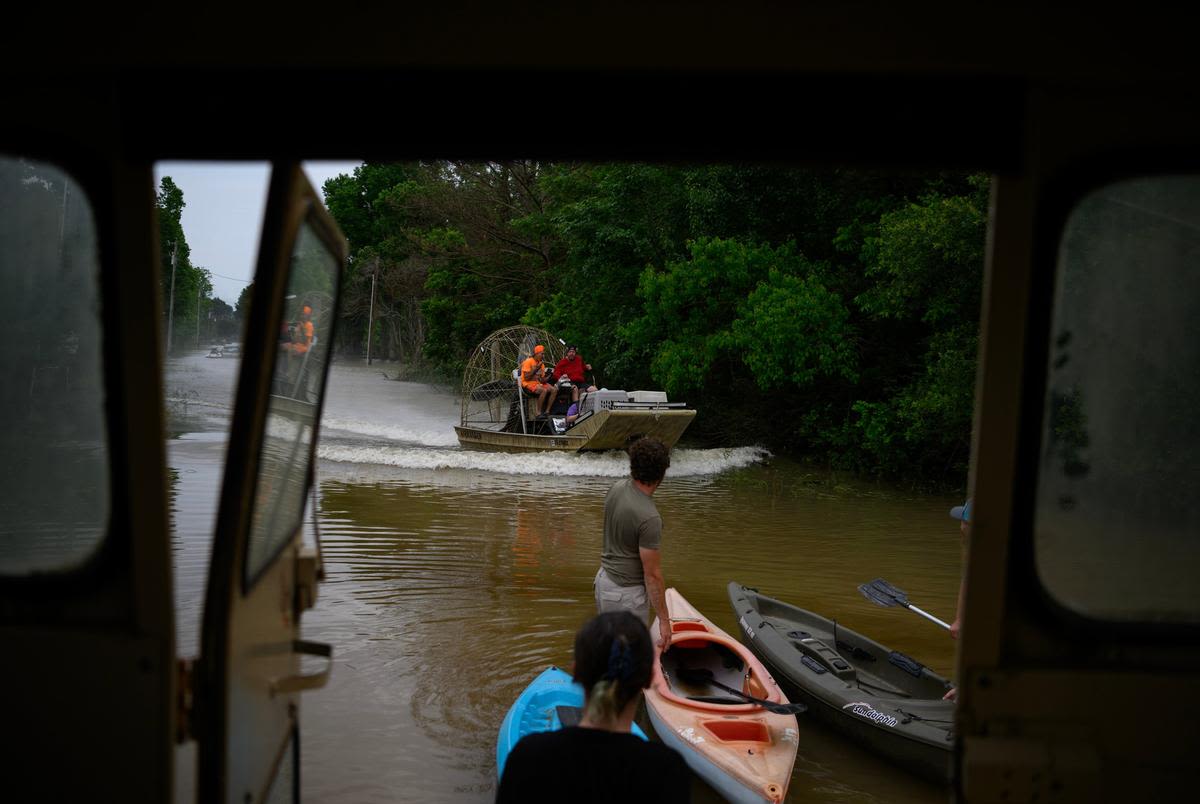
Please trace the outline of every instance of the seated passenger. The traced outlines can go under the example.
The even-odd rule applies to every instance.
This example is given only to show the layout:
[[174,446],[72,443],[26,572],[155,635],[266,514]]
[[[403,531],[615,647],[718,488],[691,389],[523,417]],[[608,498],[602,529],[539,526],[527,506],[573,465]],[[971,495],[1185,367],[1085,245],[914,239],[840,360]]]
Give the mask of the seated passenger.
[[689,770],[678,752],[659,743],[645,742],[630,731],[644,688],[650,684],[655,653],[647,627],[627,610],[603,613],[589,620],[575,636],[573,677],[585,690],[584,712],[579,724],[556,731],[531,734],[521,739],[509,755],[497,793],[496,802],[662,802],[666,804],[689,801],[691,783]]
[[544,345],[535,345],[533,356],[523,361],[521,368],[521,383],[523,388],[537,399],[536,413],[540,416],[548,412],[558,394],[557,386],[547,383],[546,368],[544,361]]
[[596,390],[595,386],[591,386],[586,383],[585,371],[592,371],[592,366],[584,362],[580,356],[575,345],[568,345],[564,358],[557,363],[554,369],[554,373],[556,377],[568,376],[573,384],[572,401],[578,402],[580,387],[589,392]]

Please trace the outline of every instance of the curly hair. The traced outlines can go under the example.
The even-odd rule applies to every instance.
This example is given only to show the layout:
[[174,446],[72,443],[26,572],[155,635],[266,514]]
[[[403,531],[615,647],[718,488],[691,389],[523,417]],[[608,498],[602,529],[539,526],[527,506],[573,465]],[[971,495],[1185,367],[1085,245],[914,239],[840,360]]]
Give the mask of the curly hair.
[[670,463],[669,449],[659,439],[652,437],[641,437],[628,446],[628,452],[630,459],[631,474],[634,480],[649,484],[661,482]]

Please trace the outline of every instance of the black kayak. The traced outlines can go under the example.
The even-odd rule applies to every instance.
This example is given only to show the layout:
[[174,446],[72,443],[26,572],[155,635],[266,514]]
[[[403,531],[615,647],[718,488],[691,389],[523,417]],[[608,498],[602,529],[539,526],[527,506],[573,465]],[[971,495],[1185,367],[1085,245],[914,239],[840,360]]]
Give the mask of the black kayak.
[[791,700],[809,704],[809,717],[817,717],[850,737],[922,776],[941,782],[949,781],[953,743],[954,704],[941,698],[952,685],[946,680],[918,662],[819,615],[758,593],[733,581],[727,589],[744,643],[762,660]]

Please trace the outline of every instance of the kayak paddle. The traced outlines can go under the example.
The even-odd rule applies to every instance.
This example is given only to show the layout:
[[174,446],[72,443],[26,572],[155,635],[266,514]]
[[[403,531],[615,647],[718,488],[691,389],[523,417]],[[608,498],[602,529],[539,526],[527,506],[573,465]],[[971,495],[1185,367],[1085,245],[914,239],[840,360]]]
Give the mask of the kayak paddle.
[[[802,703],[790,703],[786,704],[773,702],[746,694],[715,679],[712,671],[706,668],[695,668],[679,667],[676,671],[679,678],[686,682],[696,684],[706,683],[728,692],[733,695],[750,703],[754,703],[775,714],[799,714],[807,711],[807,706]],[[720,702],[720,699],[704,698],[694,698],[699,701]]]
[[877,578],[869,583],[860,585],[858,589],[870,601],[882,607],[888,607],[901,606],[918,614],[948,630],[950,629],[950,625],[917,607],[909,603],[905,592],[894,586],[882,578]]

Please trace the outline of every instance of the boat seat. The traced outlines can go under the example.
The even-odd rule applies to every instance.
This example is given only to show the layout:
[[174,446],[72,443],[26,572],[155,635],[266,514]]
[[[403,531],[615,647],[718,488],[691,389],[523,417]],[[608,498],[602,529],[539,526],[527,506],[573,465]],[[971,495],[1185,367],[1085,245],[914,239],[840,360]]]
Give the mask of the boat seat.
[[521,381],[521,372],[519,368],[513,370],[512,375],[517,388],[521,403],[524,407],[525,413],[525,418],[527,422],[532,422],[536,415],[536,408],[530,405],[537,401],[537,395],[532,393],[525,388]]
[[856,674],[855,668],[841,656],[838,652],[822,641],[813,637],[809,636],[800,638],[790,638],[789,640],[796,649],[811,661],[805,664],[819,673],[814,664],[822,667],[844,681],[851,682],[855,680]]
[[523,400],[536,399],[536,395],[529,392],[524,386],[521,381],[521,372],[519,368],[513,370],[512,375],[521,397]]
[[[714,679],[728,686],[741,689],[746,683],[745,666],[735,652],[718,643],[699,639],[673,642],[670,648],[661,655],[660,660],[662,671],[672,691],[682,697],[739,705],[745,704],[744,700],[728,698],[728,692],[706,682],[683,681],[679,676],[679,668],[705,669],[711,672]],[[679,624],[673,622],[673,628]]]
[[560,723],[564,728],[578,725],[582,717],[582,708],[574,706],[560,705],[555,707],[555,713]]

